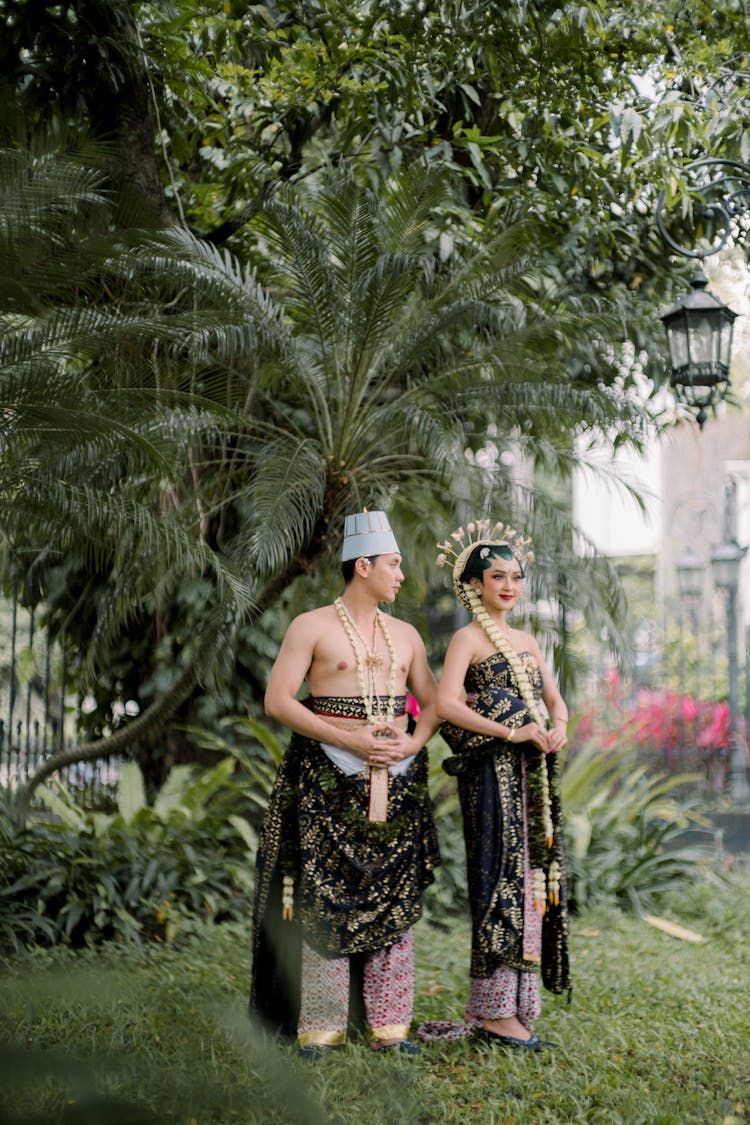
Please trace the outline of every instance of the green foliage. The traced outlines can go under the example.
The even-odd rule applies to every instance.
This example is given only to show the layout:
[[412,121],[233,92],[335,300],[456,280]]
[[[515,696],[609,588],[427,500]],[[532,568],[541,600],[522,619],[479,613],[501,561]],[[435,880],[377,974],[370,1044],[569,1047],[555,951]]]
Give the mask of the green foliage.
[[[187,766],[174,767],[151,804],[147,804],[142,775],[134,763],[123,766],[117,793],[117,812],[94,812],[81,807],[63,787],[38,790],[55,820],[36,818],[18,832],[9,795],[0,822],[0,852],[5,862],[0,897],[0,941],[17,949],[36,943],[91,943],[115,937],[120,940],[168,939],[190,930],[196,917],[237,918],[247,912],[257,834],[284,747],[266,725],[249,718],[224,719],[218,732],[193,727],[190,732],[198,747],[225,755],[215,768],[199,772]],[[664,895],[694,878],[696,864],[707,850],[687,839],[686,830],[706,825],[691,801],[678,793],[692,778],[649,777],[642,767],[635,768],[630,748],[602,750],[592,743],[566,761],[562,783],[570,898],[576,910],[597,902],[612,902],[639,912],[658,903]],[[425,898],[426,916],[437,921],[451,914],[465,915],[468,909],[463,832],[454,778],[447,777],[440,766],[447,749],[438,735],[430,742],[430,783],[443,861]]]
[[[645,0],[569,0],[553,5],[533,3],[346,4],[191,0],[27,5],[0,1],[7,32],[0,43],[4,101],[21,137],[38,121],[108,138],[105,150],[5,151],[1,177],[3,276],[0,280],[0,412],[9,433],[0,466],[1,545],[21,571],[29,605],[47,599],[54,628],[67,628],[71,669],[95,699],[84,734],[97,739],[114,727],[124,705],[142,713],[178,681],[212,618],[221,673],[178,717],[203,728],[258,701],[274,641],[249,625],[319,561],[324,584],[342,512],[367,504],[390,507],[395,524],[414,531],[413,512],[423,515],[409,552],[418,562],[460,499],[497,504],[554,547],[535,569],[533,601],[554,604],[564,581],[566,610],[621,648],[621,599],[607,563],[574,553],[566,503],[539,479],[568,486],[584,440],[642,444],[649,421],[637,402],[647,376],[664,379],[652,307],[667,296],[672,272],[650,215],[661,184],[677,228],[691,220],[684,160],[703,151],[748,159],[747,85],[738,75],[749,37],[735,0],[677,6],[668,15]],[[168,230],[148,236],[118,229],[132,210],[109,194],[132,180],[132,193],[159,196],[151,211]],[[541,621],[560,663],[572,650],[553,646],[560,625],[551,612]],[[146,719],[144,758],[160,769],[155,732]],[[518,453],[536,474],[528,492],[518,486]],[[494,445],[492,472],[472,457]],[[419,614],[425,582],[408,611]]]
[[551,274],[603,293],[619,288],[633,295],[630,332],[649,374],[661,381],[664,371],[648,307],[664,298],[674,275],[650,218],[659,186],[664,186],[678,226],[690,222],[684,165],[691,156],[706,154],[748,159],[747,89],[741,75],[749,31],[735,0],[672,6],[669,12],[644,0],[567,0],[560,4],[505,3],[490,10],[477,0],[442,0],[437,4],[343,5],[337,0],[302,6],[283,0],[265,6],[235,1],[221,17],[206,4],[186,0],[176,5],[141,4],[139,14],[171,144],[172,176],[191,222],[214,236],[244,238],[243,226],[277,184],[311,175],[323,165],[356,160],[374,185],[420,159],[447,167],[458,189],[441,240],[444,257],[460,250],[472,229],[499,216],[533,212],[556,230],[556,244],[542,250]]
[[685,796],[685,790],[698,779],[692,776],[649,775],[645,767],[636,765],[632,746],[604,749],[595,741],[570,756],[563,771],[561,792],[565,821],[569,893],[577,909],[598,902],[614,902],[638,912],[655,905],[661,897],[695,878],[696,864],[708,857],[707,845],[695,844],[686,835],[686,830],[709,825],[696,808],[696,798]]
[[[328,161],[364,156],[373,175],[384,178],[422,156],[446,163],[462,180],[476,212],[506,206],[516,197],[555,217],[561,232],[559,257],[604,283],[620,272],[639,242],[639,212],[651,199],[648,185],[669,179],[660,173],[699,147],[743,149],[736,108],[747,96],[742,83],[730,79],[747,44],[747,27],[736,15],[736,0],[704,1],[666,13],[642,0],[570,0],[556,5],[506,3],[489,12],[482,3],[446,0],[434,5],[343,5],[336,0],[302,6],[285,1],[259,6],[240,0],[219,16],[210,5],[185,0],[175,5],[141,4],[139,13],[151,65],[164,92],[164,108],[185,205],[201,224],[237,215],[268,180],[286,180]],[[678,191],[680,169],[676,169],[670,190]]]
[[[189,352],[196,363],[201,349],[217,347],[217,319],[208,325],[205,300],[201,317],[177,308],[167,322],[156,311],[154,270],[163,250],[145,232],[110,234],[113,215],[93,153],[52,136],[40,150],[4,149],[0,151],[0,410],[5,439],[0,454],[0,504],[5,512],[0,537],[0,565],[22,575],[27,604],[35,605],[47,595],[53,606],[65,586],[65,603],[53,628],[68,620],[91,639],[82,656],[83,662],[95,660],[96,646],[114,645],[133,618],[152,611],[185,572],[211,577],[212,603],[204,606],[204,624],[213,616],[223,630],[247,602],[247,590],[200,534],[192,508],[176,502],[178,485],[187,470],[186,449],[213,428],[216,408],[197,402],[186,387],[162,378],[167,369]],[[218,337],[236,339],[237,310],[225,309]],[[183,246],[186,270],[198,268],[192,240]],[[162,300],[174,300],[174,290],[161,289]]]
[[[347,1125],[351,1123],[429,1125],[583,1122],[690,1123],[744,1120],[747,1088],[747,1008],[740,957],[750,922],[746,868],[718,883],[698,872],[691,887],[663,903],[663,916],[704,935],[700,944],[678,940],[615,908],[588,909],[571,924],[573,1002],[545,994],[537,1031],[558,1046],[536,1059],[470,1042],[425,1046],[420,1059],[375,1056],[358,1040],[314,1067],[298,1061],[293,1044],[258,1037],[246,1019],[251,955],[247,924],[202,927],[188,943],[41,951],[4,965],[0,978],[0,1034],[6,1046],[0,1060],[4,1114],[42,1125],[155,1121],[207,1125]],[[453,918],[436,928],[423,922],[416,926],[415,1025],[427,1019],[461,1019],[468,991],[469,921]]]
[[[640,442],[648,421],[642,407],[612,391],[611,316],[601,300],[581,297],[541,276],[534,259],[545,232],[530,219],[474,243],[465,257],[441,261],[439,227],[455,193],[447,175],[419,161],[376,192],[348,173],[321,172],[303,186],[274,193],[256,217],[245,251],[256,266],[181,229],[93,236],[113,218],[96,192],[97,174],[73,158],[55,150],[45,155],[7,152],[0,184],[8,199],[9,240],[25,279],[24,302],[0,301],[1,408],[10,423],[0,486],[7,551],[22,574],[28,603],[47,602],[52,628],[67,630],[71,670],[94,699],[86,732],[95,738],[115,726],[123,707],[140,712],[171,689],[213,625],[227,693],[180,718],[204,726],[262,693],[259,632],[246,629],[301,574],[332,557],[344,513],[365,505],[389,508],[396,526],[411,529],[410,556],[434,558],[434,527],[449,523],[457,453],[487,440],[489,398],[495,436],[492,474],[480,459],[467,458],[462,490],[486,503],[501,496],[507,510],[520,493],[517,518],[543,541],[571,543],[568,515],[539,489],[518,490],[504,454],[512,447],[551,478],[568,480],[577,460],[572,436],[585,424],[592,434],[611,430]],[[538,561],[535,598],[554,592],[562,568],[592,621],[596,605],[609,626],[616,610],[605,568],[591,558],[577,564],[571,548]],[[46,258],[33,238],[26,259],[17,250],[36,221],[54,249]],[[143,765],[159,766],[157,735],[144,731]],[[59,197],[76,218],[61,229],[56,212]],[[23,204],[23,184],[39,180],[35,197]],[[413,511],[424,515],[415,535]]]
[[136,763],[126,763],[121,770],[115,814],[83,809],[62,786],[37,791],[52,817],[35,816],[23,829],[16,829],[6,815],[0,843],[0,945],[20,950],[24,945],[66,943],[81,945],[112,939],[131,942],[171,940],[179,933],[189,932],[199,918],[221,921],[247,915],[257,834],[249,818],[248,782],[237,776],[235,758],[226,758],[212,769],[200,771],[184,766],[173,769],[151,805],[147,804],[142,775]]
[[202,749],[232,757],[241,763],[244,793],[248,804],[248,816],[253,824],[258,828],[274,783],[277,769],[282,759],[285,747],[277,736],[266,724],[247,716],[225,716],[217,724],[215,730],[193,727],[186,728],[196,746]]

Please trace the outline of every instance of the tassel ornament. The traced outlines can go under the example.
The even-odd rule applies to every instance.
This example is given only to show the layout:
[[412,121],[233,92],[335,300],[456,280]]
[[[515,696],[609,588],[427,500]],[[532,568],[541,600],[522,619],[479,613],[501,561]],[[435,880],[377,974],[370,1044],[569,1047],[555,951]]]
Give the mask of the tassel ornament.
[[294,881],[291,876],[285,875],[282,881],[282,920],[290,922],[293,921],[294,913]]

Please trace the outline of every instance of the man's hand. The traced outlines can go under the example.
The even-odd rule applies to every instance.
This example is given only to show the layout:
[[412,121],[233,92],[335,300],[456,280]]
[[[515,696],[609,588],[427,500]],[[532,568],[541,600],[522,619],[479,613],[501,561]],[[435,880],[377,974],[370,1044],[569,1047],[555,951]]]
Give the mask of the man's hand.
[[392,766],[404,758],[412,757],[416,753],[412,739],[405,730],[401,730],[386,723],[381,727],[371,727],[372,735],[372,746],[366,760],[369,766]]
[[392,765],[407,757],[413,756],[416,752],[413,741],[407,732],[385,723],[379,726],[362,725],[362,727],[347,732],[347,748],[370,766],[385,767]]
[[415,754],[413,742],[410,735],[406,732],[388,724],[372,728],[374,744],[367,760],[370,766],[387,767]]

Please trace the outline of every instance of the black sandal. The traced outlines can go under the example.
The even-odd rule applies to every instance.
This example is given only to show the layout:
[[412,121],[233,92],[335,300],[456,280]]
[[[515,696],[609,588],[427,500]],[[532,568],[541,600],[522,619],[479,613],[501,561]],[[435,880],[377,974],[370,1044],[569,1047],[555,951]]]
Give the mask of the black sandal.
[[376,1053],[387,1053],[395,1051],[412,1057],[421,1055],[420,1046],[409,1040],[403,1040],[396,1043],[388,1044],[373,1048]]

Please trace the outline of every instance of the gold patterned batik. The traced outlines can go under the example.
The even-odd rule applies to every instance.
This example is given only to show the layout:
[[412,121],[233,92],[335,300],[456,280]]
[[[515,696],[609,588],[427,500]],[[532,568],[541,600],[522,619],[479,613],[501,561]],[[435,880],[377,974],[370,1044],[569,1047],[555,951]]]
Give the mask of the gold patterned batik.
[[[463,820],[472,921],[471,977],[489,977],[501,964],[519,970],[533,970],[539,966],[524,952],[524,925],[526,896],[530,894],[524,871],[524,848],[527,844],[531,866],[548,874],[554,860],[560,868],[560,902],[548,903],[542,922],[542,981],[550,991],[560,992],[570,986],[567,945],[567,912],[561,814],[556,755],[545,755],[519,737],[512,743],[445,724],[441,730],[455,754],[445,762],[445,769],[457,777]],[[530,720],[505,657],[498,652],[468,668],[464,688],[473,699],[474,710],[520,730]],[[547,771],[554,831],[552,848],[547,846],[542,818],[541,771]],[[531,654],[521,654],[537,698],[541,698],[542,677]]]
[[[422,749],[405,773],[390,778],[387,821],[375,823],[368,818],[369,783],[366,775],[346,775],[330,761],[318,742],[294,734],[279,770],[264,822],[258,850],[253,928],[254,957],[251,1008],[274,1026],[292,1031],[296,1025],[301,939],[325,957],[353,956],[383,949],[398,941],[421,915],[421,893],[433,880],[433,869],[440,861],[427,787],[427,753]],[[327,697],[313,702],[342,717],[357,718],[352,701]],[[281,887],[284,876],[293,883],[293,922],[282,922]]]
[[[367,720],[367,713],[364,700],[360,697],[320,696],[306,700],[307,705],[317,714],[326,717],[344,718],[362,720]],[[406,696],[402,695],[394,697],[394,717],[405,715]],[[376,696],[374,702],[375,712],[385,714],[389,700],[384,696]]]

